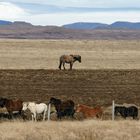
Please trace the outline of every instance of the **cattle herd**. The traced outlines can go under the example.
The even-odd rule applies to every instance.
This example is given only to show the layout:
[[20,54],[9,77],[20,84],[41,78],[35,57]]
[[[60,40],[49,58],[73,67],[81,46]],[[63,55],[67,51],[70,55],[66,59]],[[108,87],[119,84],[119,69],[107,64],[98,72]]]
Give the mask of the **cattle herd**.
[[[53,105],[55,108],[57,119],[61,120],[64,117],[70,117],[71,119],[75,119],[75,114],[79,112],[80,112],[83,114],[84,118],[97,118],[102,119],[102,117],[104,113],[104,109],[100,106],[92,107],[85,105],[81,104],[75,105],[74,101],[70,100],[63,101],[59,99],[52,97],[47,104],[43,103],[40,103],[38,104],[34,102],[23,102],[23,101],[19,99],[15,100],[4,98],[0,98],[0,107],[3,108],[5,107],[8,113],[8,118],[10,119],[14,118],[13,113],[15,111],[17,111],[20,116],[24,119],[24,113],[27,109],[29,110],[32,117],[32,121],[37,121],[37,114],[43,114],[43,120],[46,120],[46,115],[50,113],[48,113],[49,109],[49,105]],[[131,117],[134,119],[138,119],[138,107],[134,105],[128,107],[122,106],[118,106],[116,105],[114,109],[114,115],[117,116],[118,114],[122,116],[122,117],[126,119],[126,117]],[[60,57],[60,61],[59,68],[61,71],[61,66],[63,63],[63,67],[65,70],[65,63],[71,64],[70,65],[70,70],[72,70],[73,63],[76,61],[80,62],[81,64],[81,56],[79,55],[63,55]]]
[[[100,106],[92,107],[85,105],[81,104],[75,105],[75,103],[71,100],[62,101],[62,100],[52,97],[47,104],[43,103],[40,103],[38,104],[34,102],[23,102],[22,100],[18,99],[14,100],[5,98],[0,98],[0,106],[1,108],[5,107],[7,110],[8,114],[8,118],[10,119],[14,118],[13,113],[15,111],[17,111],[20,116],[24,119],[24,113],[27,109],[29,110],[32,117],[32,121],[37,121],[37,115],[39,114],[43,114],[43,120],[46,120],[46,116],[48,111],[48,107],[50,104],[54,106],[56,111],[57,119],[60,120],[64,117],[68,117],[72,119],[76,119],[75,117],[75,113],[81,112],[86,119],[89,118],[95,118],[102,119],[102,117],[104,113],[104,109]],[[127,107],[123,106],[115,106],[114,111],[115,116],[117,116],[119,113],[125,120],[126,118],[127,117],[131,117],[134,119],[138,119],[138,108],[134,105],[132,106]]]

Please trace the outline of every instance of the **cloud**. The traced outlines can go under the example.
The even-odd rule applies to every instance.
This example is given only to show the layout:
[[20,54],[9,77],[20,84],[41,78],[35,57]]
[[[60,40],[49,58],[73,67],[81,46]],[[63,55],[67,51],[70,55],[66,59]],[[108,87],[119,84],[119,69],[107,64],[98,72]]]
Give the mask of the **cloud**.
[[[44,0],[30,0],[30,2],[40,3],[39,4],[19,3],[19,2],[15,3],[18,0],[4,0],[8,2],[0,2],[0,18],[4,20],[8,20],[12,21],[19,20],[30,22],[33,24],[38,25],[61,25],[69,23],[78,22],[96,22],[111,23],[115,21],[127,21],[138,22],[140,19],[140,9],[138,8],[108,8],[110,9],[102,8],[91,8],[87,7],[83,8],[80,7],[76,8],[75,7],[76,6],[84,5],[87,6],[91,4],[92,7],[93,0],[79,0],[69,0],[69,4],[67,0],[48,0],[50,1]],[[105,1],[103,0],[98,0],[98,2],[94,1],[96,6],[96,4],[101,5],[105,3]],[[44,2],[50,4],[54,4],[58,6],[50,5],[46,5],[42,3]],[[111,2],[111,0],[106,0],[106,4]],[[75,6],[74,7],[70,7],[65,7],[65,5]],[[20,2],[27,2],[27,0],[21,0]],[[61,5],[64,4],[64,6],[59,6],[57,5]],[[113,0],[112,1],[116,1],[117,0]],[[120,0],[117,1],[120,2]],[[130,0],[128,0],[129,3]],[[138,0],[133,0],[136,1]]]
[[82,16],[81,13],[65,13],[45,14],[31,15],[33,16],[29,18],[26,18],[26,20],[36,25],[61,25],[76,22],[97,22],[108,23],[112,23],[116,21],[125,21],[138,22],[139,20],[139,18],[140,12],[135,12],[131,11],[133,12],[92,12],[82,13]]
[[115,7],[140,7],[140,0],[126,0],[128,1],[124,0],[19,0],[21,1],[17,0],[5,0],[5,2],[13,2],[24,3],[45,4],[49,4],[58,6],[75,7],[97,7],[95,8],[100,7],[100,8],[102,7],[106,7],[110,8]]
[[21,19],[26,16],[28,15],[27,11],[26,13],[25,10],[19,7],[14,4],[7,2],[0,2],[0,18],[6,20],[16,20]]

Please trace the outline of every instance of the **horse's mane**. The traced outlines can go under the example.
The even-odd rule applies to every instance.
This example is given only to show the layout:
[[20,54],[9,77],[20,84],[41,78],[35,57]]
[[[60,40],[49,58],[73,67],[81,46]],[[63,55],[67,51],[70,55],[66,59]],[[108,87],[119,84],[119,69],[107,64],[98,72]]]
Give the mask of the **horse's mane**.
[[91,107],[86,105],[80,104],[77,105],[80,107],[82,107],[92,109],[98,109],[102,107],[100,106]]
[[83,104],[78,104],[78,107],[90,108],[91,109],[94,108]]

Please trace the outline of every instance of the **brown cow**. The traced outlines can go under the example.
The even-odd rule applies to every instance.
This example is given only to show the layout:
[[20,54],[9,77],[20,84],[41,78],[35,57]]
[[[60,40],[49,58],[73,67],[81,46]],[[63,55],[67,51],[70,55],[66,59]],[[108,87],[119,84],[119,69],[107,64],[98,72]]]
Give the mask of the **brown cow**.
[[76,106],[76,112],[81,112],[83,114],[85,118],[92,118],[93,117],[102,118],[103,112],[103,111],[100,106],[96,107],[93,108],[85,105],[79,104]]
[[72,70],[73,63],[76,61],[80,61],[78,62],[81,63],[81,56],[79,55],[62,55],[60,58],[60,63],[59,68],[61,71],[61,66],[63,63],[63,67],[65,71],[65,63],[71,64],[70,65],[70,70]]

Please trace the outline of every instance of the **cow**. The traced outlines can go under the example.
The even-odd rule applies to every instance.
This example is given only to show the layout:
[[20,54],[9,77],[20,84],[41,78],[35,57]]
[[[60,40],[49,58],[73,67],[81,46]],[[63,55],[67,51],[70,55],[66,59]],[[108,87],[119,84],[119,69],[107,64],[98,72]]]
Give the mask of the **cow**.
[[70,70],[72,70],[73,63],[76,61],[79,61],[77,62],[81,63],[81,56],[79,55],[74,55],[70,54],[72,55],[63,55],[60,57],[60,61],[59,68],[61,71],[61,66],[63,63],[63,67],[65,71],[65,63],[71,64],[70,65]]

